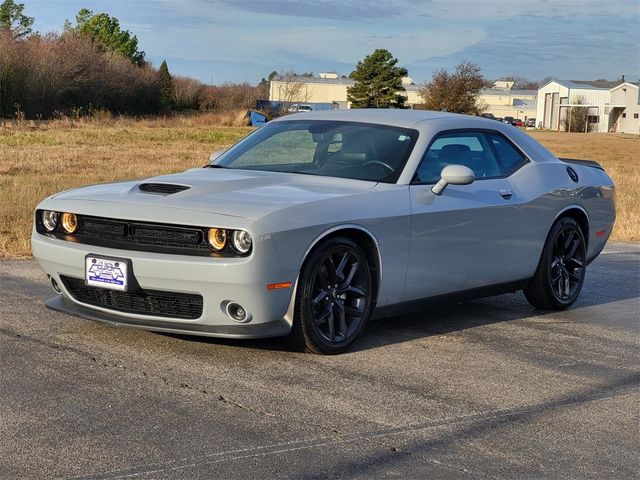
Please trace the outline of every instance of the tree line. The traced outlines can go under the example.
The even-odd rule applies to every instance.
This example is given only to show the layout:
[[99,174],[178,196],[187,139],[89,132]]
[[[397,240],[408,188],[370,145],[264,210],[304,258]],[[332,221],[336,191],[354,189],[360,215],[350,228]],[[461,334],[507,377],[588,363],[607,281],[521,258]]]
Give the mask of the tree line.
[[89,114],[93,111],[108,111],[115,114],[136,115],[154,114],[190,110],[222,111],[231,108],[249,108],[254,106],[257,99],[264,98],[268,94],[265,82],[256,87],[246,83],[215,86],[204,84],[192,78],[172,76],[165,61],[157,70],[145,59],[145,52],[139,49],[137,37],[121,27],[117,19],[105,13],[95,13],[87,9],[80,9],[74,22],[66,21],[62,33],[39,34],[31,29],[35,20],[24,13],[24,5],[13,0],[5,0],[0,5],[0,117],[48,118],[76,113]]
[[[0,117],[50,118],[58,115],[89,114],[93,111],[108,111],[115,114],[138,115],[165,113],[180,111],[218,111],[254,108],[257,100],[268,99],[269,82],[278,74],[275,70],[255,87],[248,83],[215,85],[206,85],[195,79],[171,75],[166,60],[156,69],[146,60],[144,51],[140,50],[137,37],[129,31],[121,28],[118,19],[107,14],[81,8],[73,22],[66,21],[62,33],[40,34],[31,30],[35,19],[24,14],[24,4],[9,0],[0,3]],[[401,80],[409,73],[388,50],[378,49],[358,63],[349,77],[356,83],[348,89],[348,99],[353,108],[405,108],[406,90]],[[479,65],[464,61],[452,72],[442,69],[435,72],[432,79],[421,86],[420,93],[425,103],[419,107],[426,109],[479,115],[484,108],[478,101],[481,90],[493,83],[484,78]],[[538,88],[536,84],[520,77],[505,77],[515,83],[516,88]],[[314,76],[310,72],[299,74],[288,72],[280,76],[291,78]],[[295,80],[291,89],[293,98],[296,93]]]

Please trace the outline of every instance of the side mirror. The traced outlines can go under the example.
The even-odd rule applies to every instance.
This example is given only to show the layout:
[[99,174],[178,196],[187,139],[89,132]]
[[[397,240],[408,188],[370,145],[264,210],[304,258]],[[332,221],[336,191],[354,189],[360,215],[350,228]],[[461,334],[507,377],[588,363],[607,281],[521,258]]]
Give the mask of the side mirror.
[[448,184],[459,185],[467,185],[473,183],[475,179],[475,176],[472,170],[466,166],[453,164],[444,167],[441,173],[441,179],[432,188],[432,192],[437,195],[441,195]]
[[219,150],[212,152],[209,158],[209,162],[211,163],[214,161],[226,151],[224,150]]

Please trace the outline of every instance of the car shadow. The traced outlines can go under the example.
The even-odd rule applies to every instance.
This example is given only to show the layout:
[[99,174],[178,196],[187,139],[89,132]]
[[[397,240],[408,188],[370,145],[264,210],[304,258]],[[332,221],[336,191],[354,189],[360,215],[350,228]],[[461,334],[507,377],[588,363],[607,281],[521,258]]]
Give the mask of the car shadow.
[[[629,262],[630,255],[637,256],[637,251],[606,253],[606,262],[600,259],[595,262],[588,273],[583,292],[575,305],[565,312],[548,312],[537,310],[529,305],[521,292],[460,303],[441,304],[408,314],[374,320],[369,323],[361,336],[347,351],[354,352],[379,348],[386,346],[498,323],[525,320],[532,317],[539,318],[565,316],[567,322],[580,321],[605,321],[587,310],[593,307],[601,309],[605,305],[640,297],[640,286],[637,261]],[[262,350],[291,351],[280,338],[252,340],[224,339],[176,334],[156,333],[160,335],[201,343],[227,345]],[[49,290],[47,283],[16,275],[12,272],[2,275],[4,293],[8,295],[12,293],[29,298],[46,297]],[[633,329],[638,328],[634,320],[613,320],[634,323],[621,327]]]
[[[498,323],[525,320],[532,317],[539,318],[565,316],[567,322],[574,322],[582,315],[582,311],[594,307],[601,307],[607,304],[640,297],[640,283],[637,277],[637,267],[628,263],[629,255],[637,256],[638,251],[606,253],[606,264],[601,260],[594,262],[588,273],[583,290],[577,302],[569,309],[564,312],[539,310],[529,305],[522,292],[513,293],[465,302],[439,303],[408,314],[386,317],[370,321],[360,338],[346,352],[355,352],[383,347],[391,345]],[[256,349],[289,351],[287,345],[280,339],[243,340],[163,334],[205,343],[241,346]],[[586,312],[580,321],[591,318],[593,314]],[[635,323],[628,328],[636,328]]]

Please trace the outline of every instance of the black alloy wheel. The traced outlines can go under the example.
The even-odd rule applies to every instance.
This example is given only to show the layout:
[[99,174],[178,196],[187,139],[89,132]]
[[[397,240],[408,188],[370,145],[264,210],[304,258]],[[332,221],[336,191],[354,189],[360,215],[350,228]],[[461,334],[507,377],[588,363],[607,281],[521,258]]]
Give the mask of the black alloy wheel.
[[576,296],[582,286],[584,277],[585,259],[584,242],[579,230],[570,225],[565,226],[556,237],[554,244],[551,264],[550,268],[551,282],[556,298],[561,301],[567,301]]
[[362,248],[348,238],[336,237],[328,240],[313,252],[305,263],[300,276],[293,327],[288,339],[290,344],[298,349],[325,354],[333,354],[343,352],[362,330],[370,315],[372,305],[373,289],[371,267]]
[[526,298],[533,306],[543,309],[565,309],[575,302],[579,295],[583,285],[586,271],[586,245],[583,233],[578,223],[573,218],[565,217],[558,220],[553,226],[549,234],[543,250],[542,256],[534,277],[524,291]]

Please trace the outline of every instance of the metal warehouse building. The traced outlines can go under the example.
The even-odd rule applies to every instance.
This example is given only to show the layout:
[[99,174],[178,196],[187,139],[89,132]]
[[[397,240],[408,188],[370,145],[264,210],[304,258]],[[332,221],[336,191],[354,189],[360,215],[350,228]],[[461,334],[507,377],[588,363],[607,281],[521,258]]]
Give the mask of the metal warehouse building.
[[564,131],[572,107],[584,107],[588,109],[590,131],[601,132],[640,133],[640,100],[638,84],[627,82],[600,82],[553,80],[538,89],[537,116],[537,126],[541,128]]
[[479,102],[485,106],[485,113],[490,113],[497,117],[502,117],[510,116],[514,118],[518,118],[524,121],[530,118],[535,118],[536,114],[536,105],[537,91],[533,90],[513,89],[514,81],[496,81],[492,88],[483,89],[480,94]]
[[[355,84],[353,80],[340,76],[333,72],[328,73],[320,73],[318,77],[285,77],[279,76],[270,81],[269,100],[274,102],[293,103],[330,103],[335,104],[336,108],[349,108],[349,103],[347,99],[347,88]],[[408,107],[422,102],[419,95],[419,88],[410,77],[404,77],[403,82],[406,92]]]
[[[336,72],[320,73],[318,77],[304,77],[300,76],[290,77],[276,76],[270,83],[269,101],[286,104],[299,103],[322,105],[332,105],[336,108],[351,108],[347,98],[347,88],[355,83],[353,80],[339,76]],[[499,81],[491,88],[482,90],[478,101],[486,107],[486,113],[491,113],[498,117],[510,116],[525,120],[536,115],[536,90],[520,90],[512,88],[514,82]],[[410,77],[405,77],[402,82],[406,90],[407,101],[406,105],[411,108],[424,102],[420,94],[420,86],[416,85]]]

